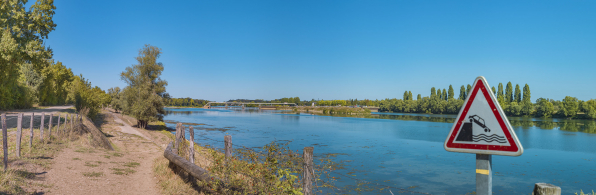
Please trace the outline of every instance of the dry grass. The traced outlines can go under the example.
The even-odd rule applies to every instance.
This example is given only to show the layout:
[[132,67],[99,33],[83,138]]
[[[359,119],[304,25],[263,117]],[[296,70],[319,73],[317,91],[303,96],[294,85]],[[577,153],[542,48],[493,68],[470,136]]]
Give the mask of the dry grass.
[[182,177],[178,175],[168,167],[169,162],[170,161],[162,157],[155,159],[153,166],[153,170],[162,194],[204,194],[204,193],[199,192],[193,188],[192,184],[185,182]]

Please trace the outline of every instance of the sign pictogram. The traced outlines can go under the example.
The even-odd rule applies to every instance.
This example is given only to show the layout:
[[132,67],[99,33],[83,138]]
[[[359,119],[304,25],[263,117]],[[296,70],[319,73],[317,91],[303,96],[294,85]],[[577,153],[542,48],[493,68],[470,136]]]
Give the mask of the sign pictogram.
[[472,88],[467,97],[445,142],[444,147],[447,151],[482,154],[488,154],[512,156],[520,156],[523,152],[523,148],[520,143],[507,118],[496,99],[485,78],[481,76],[476,79]]

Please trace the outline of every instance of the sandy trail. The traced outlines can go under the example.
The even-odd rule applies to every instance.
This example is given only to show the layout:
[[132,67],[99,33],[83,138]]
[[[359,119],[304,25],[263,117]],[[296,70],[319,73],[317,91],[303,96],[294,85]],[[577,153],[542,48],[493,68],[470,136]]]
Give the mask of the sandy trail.
[[107,134],[110,140],[116,148],[116,151],[109,151],[101,149],[86,148],[74,146],[65,149],[56,156],[51,170],[46,173],[46,185],[51,187],[47,190],[47,194],[153,194],[159,194],[159,190],[156,186],[157,182],[153,175],[152,166],[154,159],[158,157],[162,154],[163,150],[147,137],[150,137],[141,132],[147,130],[138,130],[125,123],[113,113],[104,112],[104,121],[108,121],[101,126],[103,132]]

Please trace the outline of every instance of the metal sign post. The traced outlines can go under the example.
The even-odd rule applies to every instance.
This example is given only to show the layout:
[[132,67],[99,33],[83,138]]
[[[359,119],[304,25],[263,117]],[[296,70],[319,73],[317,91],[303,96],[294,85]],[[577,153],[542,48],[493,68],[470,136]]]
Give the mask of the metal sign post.
[[480,76],[476,80],[463,105],[444,144],[444,148],[448,151],[453,152],[473,153],[476,154],[476,194],[481,195],[492,195],[492,155],[519,156],[523,153],[523,148],[518,139],[506,116],[484,77]]

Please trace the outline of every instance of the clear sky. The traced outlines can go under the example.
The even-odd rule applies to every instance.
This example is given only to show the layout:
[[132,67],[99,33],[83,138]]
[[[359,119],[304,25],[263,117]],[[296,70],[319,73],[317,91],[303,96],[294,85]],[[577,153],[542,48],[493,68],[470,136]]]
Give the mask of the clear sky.
[[161,77],[169,82],[167,90],[172,97],[188,97],[211,100],[248,99],[272,99],[297,96],[303,99],[369,99],[402,98],[404,90],[411,90],[414,95],[429,96],[431,87],[446,88],[452,83],[458,96],[460,86],[471,83],[479,75],[485,76],[492,87],[499,83],[530,84],[533,101],[539,97],[561,99],[568,95],[584,100],[596,98],[596,1],[418,1],[402,0],[380,1],[343,0],[331,1],[226,1],[153,1],[149,0],[103,1],[54,1],[57,8],[54,21],[57,25],[56,30],[50,34],[46,44],[54,50],[54,58],[103,89],[126,86],[120,79],[120,74],[126,67],[136,63],[135,58],[145,43],[162,48],[163,54],[159,60],[166,67]]

